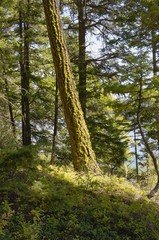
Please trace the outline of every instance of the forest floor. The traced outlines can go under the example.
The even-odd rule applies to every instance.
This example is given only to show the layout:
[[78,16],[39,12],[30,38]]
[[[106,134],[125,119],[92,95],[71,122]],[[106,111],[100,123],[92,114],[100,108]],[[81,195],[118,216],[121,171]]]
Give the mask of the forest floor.
[[0,192],[0,240],[40,240],[44,239],[49,240],[138,240],[159,240],[159,206],[154,202],[145,197],[145,192],[142,191],[137,184],[128,182],[126,179],[113,176],[97,176],[89,174],[87,175],[75,172],[72,167],[56,166],[52,166],[42,162],[40,162],[32,166],[30,164],[22,167],[18,166],[12,174],[7,173],[1,177]]

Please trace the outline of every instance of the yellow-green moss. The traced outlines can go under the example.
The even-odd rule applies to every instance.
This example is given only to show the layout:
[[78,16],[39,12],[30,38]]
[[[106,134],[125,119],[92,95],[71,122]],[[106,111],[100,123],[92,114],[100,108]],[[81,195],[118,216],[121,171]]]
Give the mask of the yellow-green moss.
[[74,167],[77,171],[89,171],[99,173],[101,172],[99,168],[95,159],[95,155],[92,149],[89,133],[85,122],[81,106],[79,100],[72,74],[70,63],[66,47],[64,40],[63,32],[61,28],[60,18],[59,13],[58,6],[56,0],[51,0],[49,1],[43,0],[46,18],[48,29],[48,33],[51,45],[52,54],[54,62],[55,68],[59,89],[60,94],[64,110],[65,117],[68,129],[70,135],[70,139],[72,148],[72,155]]

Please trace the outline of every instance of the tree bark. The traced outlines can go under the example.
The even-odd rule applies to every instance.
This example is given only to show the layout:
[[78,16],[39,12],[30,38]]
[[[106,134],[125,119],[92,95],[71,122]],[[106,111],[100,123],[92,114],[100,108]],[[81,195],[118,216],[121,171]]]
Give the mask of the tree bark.
[[[153,77],[156,77],[158,72],[157,59],[157,45],[155,33],[153,30],[151,34],[152,36],[152,56],[153,72]],[[159,146],[159,95],[156,99],[156,125],[157,134],[158,148]]]
[[58,116],[58,86],[57,81],[56,79],[56,83],[55,96],[55,100],[54,115],[54,129],[53,134],[52,147],[51,158],[51,162],[49,163],[53,164],[55,162],[56,158],[56,142],[57,132]]
[[135,156],[136,170],[136,179],[138,183],[139,178],[139,174],[138,161],[138,152],[137,145],[136,132],[135,125],[134,128],[134,137],[135,151]]
[[[25,146],[30,145],[31,143],[31,137],[30,118],[30,112],[29,93],[29,77],[30,73],[29,58],[29,35],[28,37],[29,24],[23,19],[22,10],[20,10],[19,17],[20,38],[21,39],[20,54],[20,61],[21,81],[21,91],[22,99],[21,97],[22,111],[22,145]],[[29,7],[29,0],[28,1],[28,9]]]
[[78,61],[79,79],[79,86],[78,84],[79,97],[82,108],[84,115],[85,119],[86,117],[86,70],[87,66],[86,61],[86,24],[86,20],[85,5],[86,1],[84,0],[80,0],[82,1],[76,1],[77,6],[78,10],[78,14],[79,30],[78,35],[79,47],[79,57]]
[[55,69],[57,79],[58,83],[59,91],[63,106],[66,122],[68,128],[72,150],[72,154],[73,162],[75,170],[80,171],[89,171],[97,173],[101,172],[99,168],[95,159],[95,155],[92,149],[89,133],[86,124],[76,89],[74,80],[73,79],[73,75],[71,70],[70,63],[64,39],[62,27],[61,25],[58,4],[56,0],[43,0],[43,3],[45,14],[51,48]]
[[6,94],[8,102],[8,107],[10,119],[11,124],[13,132],[14,137],[16,138],[16,128],[15,121],[14,117],[13,110],[10,97],[9,92],[9,87],[7,79],[5,77],[4,82],[5,80],[5,86]]

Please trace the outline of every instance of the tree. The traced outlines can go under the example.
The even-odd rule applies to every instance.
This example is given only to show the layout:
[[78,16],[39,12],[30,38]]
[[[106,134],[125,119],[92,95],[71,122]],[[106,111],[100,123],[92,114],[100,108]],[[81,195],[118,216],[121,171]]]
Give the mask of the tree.
[[57,79],[56,81],[55,95],[55,99],[54,114],[54,128],[53,132],[52,147],[51,158],[51,162],[49,163],[53,164],[55,162],[56,156],[55,157],[56,153],[56,143],[57,133],[58,117],[58,90]]
[[[8,129],[8,125],[7,120],[11,125],[14,138],[15,140],[16,136],[16,132],[15,113],[14,104],[15,96],[14,89],[15,91],[14,81],[17,77],[17,75],[14,70],[15,64],[16,58],[14,54],[15,53],[14,48],[15,44],[15,40],[13,36],[12,32],[9,28],[9,27],[12,23],[13,19],[11,17],[13,13],[11,9],[8,9],[8,7],[11,3],[10,1],[8,2],[2,1],[0,12],[0,22],[3,22],[0,32],[0,57],[1,61],[0,76],[0,84],[1,92],[0,96],[1,100],[1,106],[3,106],[3,109],[1,113],[1,117],[5,119],[5,124]],[[8,108],[4,107],[5,103]],[[8,133],[7,129],[6,130]]]
[[79,97],[82,108],[84,115],[85,118],[86,116],[86,64],[87,66],[86,61],[86,1],[84,0],[80,1],[75,1],[77,5],[78,11],[78,36],[79,52],[78,61],[79,79],[79,85],[78,89],[79,93]]
[[71,70],[70,63],[65,43],[61,24],[59,11],[58,4],[56,0],[43,0],[46,22],[48,30],[48,34],[50,41],[51,48],[55,69],[59,90],[64,110],[65,117],[67,126],[69,132],[72,151],[73,162],[75,170],[89,171],[93,172],[100,173],[100,170],[95,159],[95,155],[92,149],[89,133],[86,125],[76,89]]
[[23,12],[25,6],[22,5],[22,2],[20,2],[19,19],[19,30],[21,43],[20,52],[20,57],[19,64],[20,62],[21,82],[21,93],[22,97],[21,101],[22,109],[22,142],[23,146],[30,145],[31,143],[31,138],[30,117],[30,103],[29,96],[30,68],[30,63],[29,56],[30,48],[29,29],[29,20],[28,18],[30,13],[29,10],[29,6],[30,2],[31,1],[27,0],[26,7],[26,14],[25,11]]
[[[118,31],[121,33],[120,37],[123,43],[123,50],[122,61],[123,71],[121,75],[122,83],[124,78],[127,86],[127,99],[133,107],[129,108],[129,116],[131,113],[132,122],[132,126],[139,130],[141,137],[140,142],[145,151],[151,158],[156,174],[157,181],[155,186],[148,195],[149,198],[153,197],[159,188],[158,150],[158,101],[158,72],[158,68],[157,64],[158,60],[158,21],[159,17],[158,10],[158,1],[140,1],[136,2],[135,0],[127,3],[124,1],[120,8],[120,13],[117,17],[119,21],[117,26],[122,30]],[[123,74],[126,69],[128,74]],[[128,107],[126,111],[128,113]]]

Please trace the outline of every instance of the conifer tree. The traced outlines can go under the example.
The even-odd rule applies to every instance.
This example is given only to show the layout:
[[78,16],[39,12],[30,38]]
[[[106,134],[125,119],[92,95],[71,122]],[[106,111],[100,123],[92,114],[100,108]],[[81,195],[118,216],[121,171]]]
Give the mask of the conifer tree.
[[79,99],[77,94],[73,77],[71,70],[69,57],[67,52],[61,25],[58,4],[56,0],[43,0],[43,3],[45,12],[46,20],[52,53],[58,84],[60,94],[64,110],[65,117],[68,129],[70,136],[70,140],[72,148],[72,153],[74,168],[80,171],[89,171],[99,173],[100,170],[95,159],[95,155],[92,149],[89,133],[85,122]]
[[30,5],[29,7],[30,1],[28,0],[26,2],[26,6],[20,2],[19,17],[19,29],[21,45],[20,50],[20,57],[19,64],[20,62],[21,80],[21,90],[22,98],[21,102],[22,108],[22,142],[23,146],[26,146],[31,144],[31,137],[30,116],[30,102],[29,98],[30,74],[30,62],[29,58],[30,54],[30,38],[28,34],[29,32],[29,25]]

